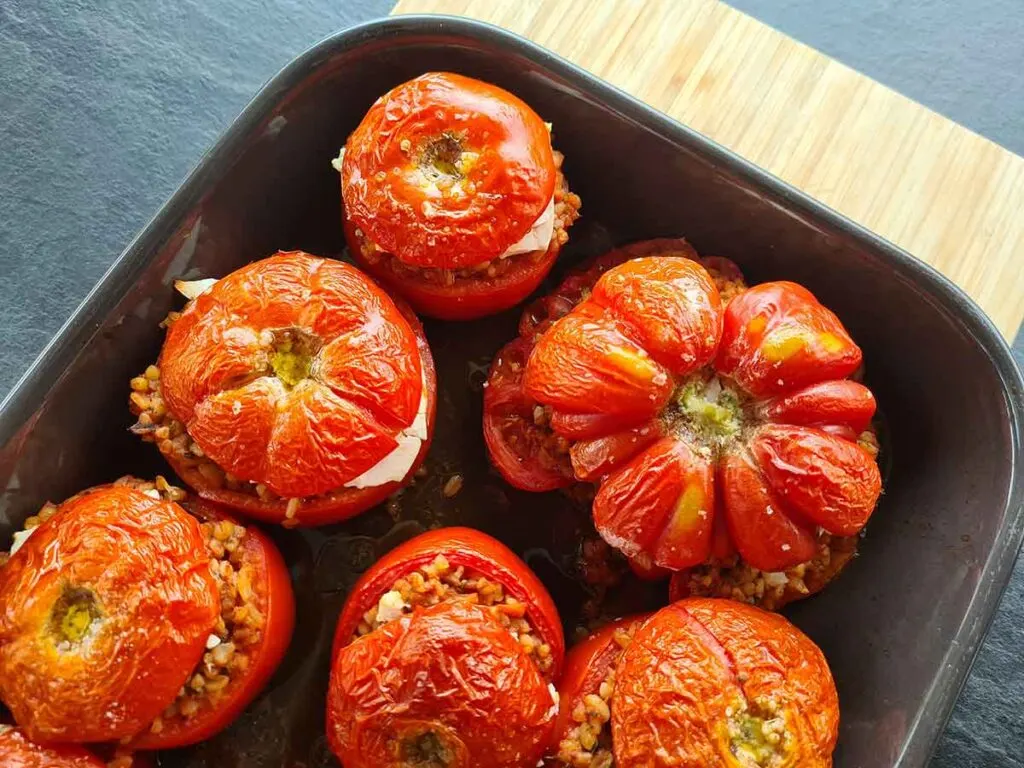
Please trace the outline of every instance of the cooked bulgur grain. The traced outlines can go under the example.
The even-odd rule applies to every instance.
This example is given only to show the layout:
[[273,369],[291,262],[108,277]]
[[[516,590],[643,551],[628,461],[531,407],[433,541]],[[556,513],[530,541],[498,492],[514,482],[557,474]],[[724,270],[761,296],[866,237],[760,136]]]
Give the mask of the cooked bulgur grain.
[[465,599],[491,609],[545,675],[551,674],[554,662],[550,646],[539,637],[526,617],[527,605],[505,592],[502,585],[476,572],[459,566],[454,568],[443,555],[438,555],[432,562],[397,580],[392,586],[364,616],[357,628],[354,639],[367,634],[418,607],[426,607],[451,599]]
[[858,537],[837,537],[818,529],[818,554],[813,560],[796,566],[784,572],[763,572],[735,557],[690,569],[687,581],[688,595],[729,598],[759,606],[768,610],[776,610],[788,603],[819,591],[837,574],[856,553]]
[[608,673],[595,690],[586,694],[574,705],[571,715],[576,725],[559,743],[557,758],[559,763],[574,768],[612,768],[615,764],[612,749],[610,728],[606,726],[610,719],[610,706],[615,687],[615,663],[620,655],[629,645],[641,622],[635,622],[614,631],[613,638],[619,649],[612,662]]
[[776,700],[770,697],[757,697],[752,702],[742,698],[726,709],[731,751],[743,768],[778,768],[787,762],[786,754],[792,735],[787,728],[785,719],[780,712],[781,708]]
[[361,256],[368,262],[386,269],[398,279],[413,278],[436,285],[451,286],[458,280],[491,279],[502,276],[524,261],[539,262],[554,250],[559,250],[568,240],[567,230],[579,216],[581,201],[578,195],[570,192],[565,178],[560,169],[565,157],[555,150],[554,157],[557,171],[554,195],[554,226],[548,248],[502,258],[497,258],[466,268],[452,270],[414,266],[403,262],[392,255],[380,250],[364,237],[360,229],[355,230],[360,243]]

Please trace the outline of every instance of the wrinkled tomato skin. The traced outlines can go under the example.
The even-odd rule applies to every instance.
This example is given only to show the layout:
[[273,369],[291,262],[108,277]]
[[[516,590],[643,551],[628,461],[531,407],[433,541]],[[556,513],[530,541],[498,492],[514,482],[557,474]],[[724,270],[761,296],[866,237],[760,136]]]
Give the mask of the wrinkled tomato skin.
[[552,677],[557,679],[564,658],[565,642],[558,611],[545,587],[529,567],[505,545],[484,533],[469,528],[451,527],[426,532],[407,541],[387,553],[365,572],[353,587],[339,617],[334,642],[334,654],[350,642],[363,616],[398,579],[431,562],[439,555],[443,555],[453,568],[461,567],[477,571],[503,586],[506,592],[527,605],[526,617],[551,649],[554,662]]
[[42,746],[31,742],[20,729],[0,725],[0,765],[4,768],[106,768],[106,763],[82,747],[72,745]]
[[[530,440],[487,440],[492,459],[506,477],[530,462],[547,434],[567,442],[574,480],[597,483],[593,520],[602,537],[641,567],[677,571],[739,555],[749,566],[779,572],[809,561],[817,554],[816,526],[835,536],[850,537],[865,526],[881,494],[881,479],[869,434],[877,403],[867,386],[845,378],[861,367],[862,354],[837,317],[799,284],[778,281],[747,288],[737,267],[727,259],[699,257],[685,241],[666,239],[636,243],[611,251],[565,279],[553,293],[530,304],[522,315],[517,343],[530,350],[515,401]],[[531,410],[545,416],[535,427],[527,422]]]
[[[126,487],[100,486],[66,500],[49,520],[43,523],[0,571],[0,696],[31,740],[43,742],[101,742],[131,737],[143,729],[173,701],[199,661],[219,614],[219,596],[198,522],[177,505]],[[82,644],[55,622],[56,610],[63,617],[85,618],[89,641]]]
[[519,338],[504,346],[493,360],[484,393],[483,412],[483,433],[491,463],[510,484],[519,489],[537,492],[554,490],[569,486],[573,481],[572,470],[566,458],[555,466],[547,465],[534,453],[523,454],[510,444],[511,438],[525,442],[532,438],[545,439],[543,431],[537,426],[533,415],[535,403],[526,396],[523,387],[523,374],[532,346],[528,339]]
[[[283,252],[224,277],[233,281],[228,300],[236,317],[244,317],[244,324],[233,320],[227,331],[218,322],[216,305],[207,294],[197,297],[170,329],[159,363],[164,376],[163,392],[173,414],[185,423],[191,434],[196,402],[201,402],[231,377],[252,374],[254,349],[245,322],[255,327],[294,327],[341,334],[333,343],[360,331],[351,318],[383,316],[402,343],[382,351],[363,369],[374,372],[389,364],[397,372],[395,380],[381,382],[383,405],[377,404],[373,416],[380,426],[378,443],[389,450],[395,444],[388,436],[409,423],[418,405],[419,386],[426,388],[427,437],[403,480],[364,488],[342,487],[305,499],[291,525],[316,526],[349,519],[378,504],[408,483],[427,455],[434,430],[437,394],[435,366],[423,328],[411,308],[399,299],[393,299],[349,265],[320,259],[301,252]],[[246,516],[274,524],[286,521],[287,497],[264,500],[257,495],[224,487],[200,472],[194,463],[173,452],[163,454],[180,478],[201,497],[226,506]],[[245,467],[263,467],[268,463],[263,440],[269,427],[251,423],[238,425],[215,423],[217,434],[224,433],[223,445],[244,447],[232,459]],[[357,297],[341,295],[334,285],[326,287],[319,301],[307,300],[305,283],[314,280],[321,269],[342,275],[335,280],[358,291]],[[229,343],[205,347],[202,341],[212,334],[240,339],[238,352]],[[257,443],[249,447],[235,436],[258,433]],[[362,398],[356,407],[366,410],[374,401]],[[328,436],[345,445],[352,441],[339,435]],[[296,483],[319,473],[305,470]],[[285,468],[296,466],[293,461],[271,462]],[[194,376],[200,368],[207,369],[198,384]],[[357,396],[360,388],[355,382],[347,388]],[[252,307],[246,308],[250,294],[255,294]],[[353,306],[353,311],[340,311],[336,307]],[[388,406],[402,418],[388,414]],[[337,311],[324,310],[335,305]]]
[[551,692],[539,668],[491,611],[456,597],[387,622],[369,634],[353,639],[362,617],[396,581],[443,555],[451,567],[477,571],[526,605],[525,616],[541,640],[550,646],[553,662],[551,678],[558,679],[564,659],[564,640],[557,611],[547,591],[528,567],[501,543],[480,532],[462,527],[429,531],[395,548],[371,567],[354,586],[339,618],[334,643],[327,709],[327,728],[330,747],[347,768],[366,768],[403,764],[403,756],[391,751],[428,733],[443,745],[451,768],[533,768],[548,745],[555,716]]
[[[147,732],[132,741],[131,747],[146,750],[174,749],[209,739],[229,726],[261,692],[269,681],[286,653],[293,633],[295,617],[295,602],[288,569],[277,547],[265,533],[250,524],[242,541],[242,564],[254,568],[253,589],[264,598],[260,608],[265,621],[258,647],[251,651],[249,665],[241,679],[232,681],[214,707],[204,706],[187,720],[166,721],[160,733]],[[204,523],[226,520],[237,522],[224,508],[201,499],[192,499],[183,503],[187,510]]]
[[836,316],[818,302],[806,288],[795,283],[781,281],[754,286],[735,298],[725,310],[723,335],[715,365],[717,370],[735,380],[749,393],[760,398],[791,392],[802,387],[827,381],[844,379],[858,369],[862,361],[862,354]]
[[[554,194],[555,168],[548,129],[532,109],[514,95],[487,83],[454,74],[433,71],[405,83],[379,98],[347,141],[342,171],[343,192],[347,216],[380,248],[415,266],[452,269],[467,267],[495,258],[524,236]],[[476,186],[472,193],[436,194],[418,179],[419,156],[426,145],[456,131],[465,135],[459,138],[460,151],[479,154],[466,178]],[[425,214],[424,202],[432,204]]]
[[627,628],[634,624],[642,624],[651,614],[619,619],[603,627],[572,647],[566,655],[564,672],[558,686],[560,706],[554,730],[552,750],[557,751],[559,743],[577,724],[571,715],[576,706],[586,695],[597,692],[600,686],[615,666],[622,652],[622,648],[614,639],[615,631]]
[[[655,613],[636,633],[618,662],[612,709],[612,740],[616,764],[648,768],[688,767],[697,768],[739,768],[729,728],[730,719],[744,713],[764,719],[782,717],[787,734],[777,748],[781,768],[830,768],[838,734],[838,695],[823,653],[802,633],[781,616],[736,601],[690,598],[673,604]],[[768,698],[778,704],[774,713],[758,710]]]
[[[394,620],[341,648],[334,659],[327,703],[328,745],[346,768],[376,768],[383,765],[443,764],[449,768],[534,768],[549,744],[555,715],[554,699],[539,668],[491,611],[455,598],[414,612],[408,617]],[[410,754],[425,737],[442,746],[447,756],[444,762],[417,760]]]
[[[345,232],[351,254],[366,271],[405,297],[418,312],[445,320],[468,320],[491,314],[518,304],[540,284],[556,260],[559,247],[545,245],[546,252],[539,258],[519,258],[513,269],[492,278],[456,276],[452,285],[441,285],[402,269],[394,270],[383,261],[366,257],[362,250],[366,242],[408,266],[456,271],[496,259],[526,234],[555,194],[556,166],[549,131],[538,115],[517,97],[495,86],[455,74],[433,71],[396,87],[377,100],[347,141],[341,171]],[[430,148],[444,145],[458,150],[454,163],[470,158],[453,184],[434,177]]]

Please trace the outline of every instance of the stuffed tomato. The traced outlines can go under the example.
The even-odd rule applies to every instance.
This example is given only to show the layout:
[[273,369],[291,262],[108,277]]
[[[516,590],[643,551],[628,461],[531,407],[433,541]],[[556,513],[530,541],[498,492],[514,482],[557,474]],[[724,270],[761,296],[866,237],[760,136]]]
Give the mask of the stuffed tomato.
[[838,319],[799,284],[775,281],[748,288],[735,265],[721,258],[701,259],[684,240],[661,240],[635,244],[605,255],[524,312],[518,337],[497,354],[485,389],[484,434],[492,462],[511,484],[527,490],[550,490],[581,481],[596,484],[592,515],[597,531],[645,574],[674,573],[674,594],[728,595],[772,608],[822,588],[854,554],[856,538],[874,509],[882,488],[872,421],[877,406],[869,388],[849,378],[860,368],[863,356]]
[[456,74],[433,72],[400,85],[379,98],[350,137],[334,165],[340,171],[346,235],[352,255],[365,270],[405,297],[419,313],[445,319],[471,319],[504,310],[520,302],[539,285],[554,263],[580,208],[579,197],[570,192],[561,169],[563,156],[552,149],[550,129],[531,108],[515,96],[495,86]]
[[835,684],[821,651],[802,633],[781,616],[730,600],[691,598],[673,604],[652,615],[618,621],[571,649],[566,661],[566,674],[559,688],[563,708],[552,753],[555,765],[586,768],[691,766],[705,768],[829,768],[837,739],[839,711]]
[[465,528],[447,528],[423,534],[394,549],[369,569],[354,587],[344,607],[336,631],[327,706],[327,729],[330,748],[346,768],[376,768],[383,765],[428,765],[449,768],[534,768],[547,748],[558,708],[554,686],[563,665],[564,643],[559,615],[547,591],[528,567],[506,547],[485,534]]
[[0,698],[33,741],[79,743],[117,742],[135,749],[152,750],[179,747],[207,739],[228,726],[265,686],[288,647],[294,622],[294,601],[287,569],[274,544],[257,529],[240,526],[215,505],[193,498],[159,478],[156,484],[127,477],[112,485],[95,487],[57,505],[48,505],[26,522],[0,572]]
[[132,381],[131,408],[139,418],[132,430],[157,446],[179,476],[200,495],[250,516],[287,525],[317,525],[349,518],[379,503],[409,480],[425,458],[433,428],[436,399],[435,371],[425,335],[416,317],[350,265],[290,251],[253,263],[221,279],[178,285],[190,300],[182,312],[172,314],[159,361]]

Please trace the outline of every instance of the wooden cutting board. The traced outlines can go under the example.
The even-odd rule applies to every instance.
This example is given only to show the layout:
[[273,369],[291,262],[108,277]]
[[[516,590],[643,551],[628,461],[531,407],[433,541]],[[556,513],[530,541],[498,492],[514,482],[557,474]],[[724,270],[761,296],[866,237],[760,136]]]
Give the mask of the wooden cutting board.
[[717,0],[399,0],[393,13],[440,13],[467,16],[498,25],[539,43],[722,144],[931,264],[965,289],[982,306],[1007,338],[1012,339],[1024,318],[1024,159]]

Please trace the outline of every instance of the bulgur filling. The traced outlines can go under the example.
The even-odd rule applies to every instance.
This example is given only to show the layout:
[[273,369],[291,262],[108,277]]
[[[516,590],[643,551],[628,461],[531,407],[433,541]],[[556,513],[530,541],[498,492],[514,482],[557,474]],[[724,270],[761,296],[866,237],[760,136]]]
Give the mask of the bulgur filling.
[[640,622],[636,622],[614,631],[613,638],[618,650],[607,674],[595,691],[585,694],[574,706],[571,716],[576,724],[559,743],[557,761],[572,768],[612,768],[615,764],[609,727],[611,699],[615,688],[615,668],[618,658],[631,642]]
[[567,230],[578,218],[582,200],[569,190],[567,182],[561,169],[564,159],[562,153],[554,151],[556,178],[553,201],[554,207],[554,228],[547,248],[513,255],[503,256],[468,267],[453,270],[414,266],[401,261],[391,254],[381,250],[365,236],[360,229],[356,229],[356,236],[360,243],[361,256],[369,263],[386,269],[398,279],[416,279],[433,285],[452,286],[457,280],[498,278],[510,272],[524,262],[537,263],[553,252],[557,252],[568,240]]
[[735,556],[689,569],[686,594],[694,596],[729,598],[759,606],[768,610],[776,610],[788,603],[819,591],[837,574],[856,553],[858,537],[838,537],[818,529],[818,555],[811,561],[797,565],[783,572],[767,572],[756,569]]
[[527,605],[505,592],[502,585],[477,572],[460,566],[453,568],[445,556],[438,554],[431,563],[420,567],[405,577],[398,579],[370,610],[365,613],[357,628],[353,639],[369,634],[389,622],[411,612],[415,607],[428,607],[450,599],[468,600],[491,609],[545,676],[550,676],[554,662],[550,645],[541,638],[526,617]]
[[728,732],[730,740],[730,750],[743,768],[778,768],[786,763],[786,756],[792,736],[786,727],[786,722],[778,702],[770,697],[759,697],[751,702],[741,700],[726,710]]

